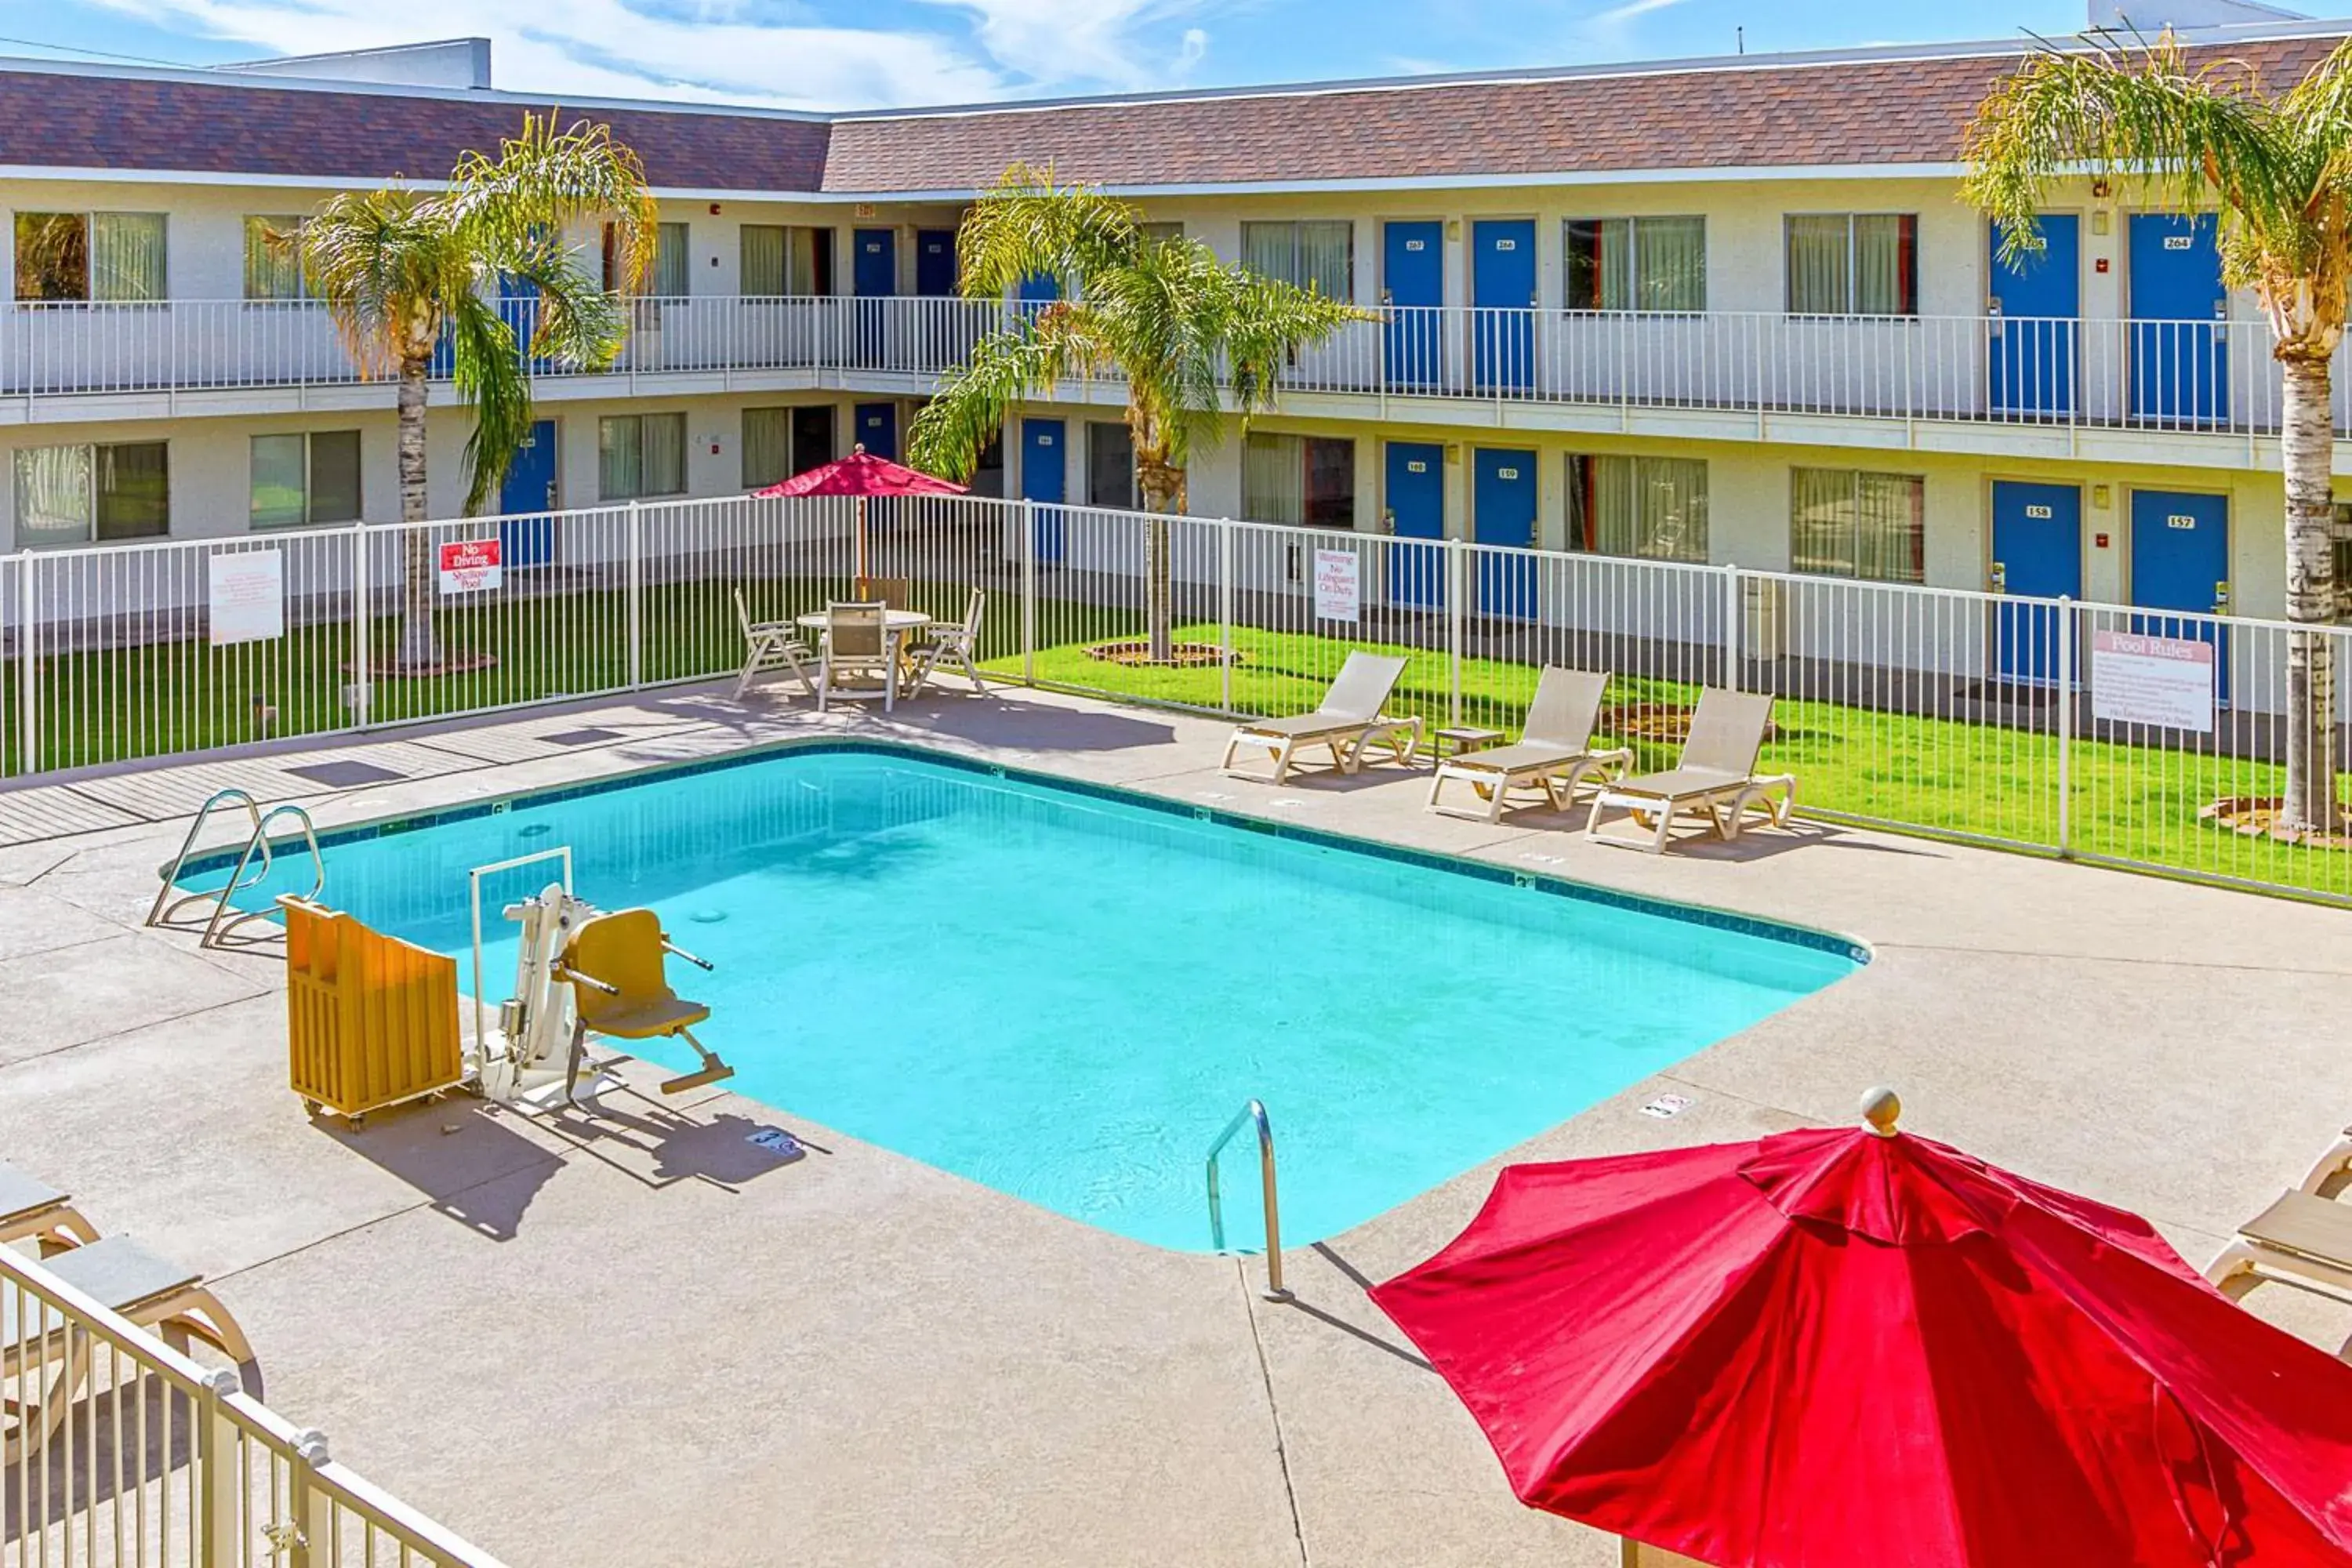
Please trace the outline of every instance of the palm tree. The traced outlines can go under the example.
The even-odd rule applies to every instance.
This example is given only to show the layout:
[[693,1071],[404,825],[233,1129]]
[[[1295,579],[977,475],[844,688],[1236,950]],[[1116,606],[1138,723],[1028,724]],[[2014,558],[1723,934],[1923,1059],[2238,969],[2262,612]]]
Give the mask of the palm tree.
[[1154,517],[1147,530],[1148,657],[1159,663],[1173,658],[1169,514],[1185,510],[1191,455],[1220,438],[1229,407],[1244,420],[1273,405],[1280,372],[1295,353],[1369,313],[1318,293],[1226,264],[1196,239],[1147,237],[1132,206],[1084,186],[1057,185],[1050,170],[1015,163],[968,214],[959,234],[960,290],[968,297],[1001,300],[1026,279],[1056,279],[1065,296],[981,340],[911,424],[908,453],[917,465],[961,481],[1017,401],[1050,394],[1059,382],[1118,372],[1128,388],[1127,416],[1143,505]]
[[[552,112],[544,119],[526,114],[520,136],[503,142],[497,158],[468,152],[443,191],[389,188],[341,195],[323,204],[293,237],[309,290],[323,300],[362,375],[398,377],[398,471],[402,521],[415,526],[426,519],[425,387],[436,352],[446,342],[447,374],[476,422],[465,453],[469,477],[464,514],[475,517],[496,492],[534,418],[526,354],[590,370],[610,366],[626,340],[626,300],[648,272],[656,229],[656,208],[635,153],[613,140],[608,126],[581,122],[558,132]],[[426,530],[411,526],[405,541],[401,636],[391,669],[423,672],[443,664],[433,619],[436,581]],[[609,225],[614,289],[583,267],[562,237],[567,226]],[[520,285],[538,296],[527,349],[497,300]]]
[[[2295,86],[2273,93],[2250,65],[2228,59],[2191,70],[2169,32],[2152,43],[2036,52],[1980,104],[1967,136],[1965,195],[2000,226],[2002,261],[2016,264],[2041,249],[2037,207],[2052,182],[2087,174],[2123,179],[2179,211],[2220,208],[2220,247],[2225,282],[2252,290],[2269,320],[2284,384],[2282,448],[2286,501],[2286,610],[2289,621],[2314,627],[2335,619],[2330,364],[2346,325],[2347,280],[2352,279],[2352,44],[2340,46]],[[2275,827],[2284,832],[2336,831],[2331,644],[2323,632],[2293,629],[2288,635],[2286,792]]]

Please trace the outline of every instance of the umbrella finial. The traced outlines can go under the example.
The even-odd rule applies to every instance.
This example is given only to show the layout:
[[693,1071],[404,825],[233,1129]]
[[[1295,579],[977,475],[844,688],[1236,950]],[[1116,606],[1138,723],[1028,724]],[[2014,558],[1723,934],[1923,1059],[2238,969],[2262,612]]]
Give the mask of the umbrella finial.
[[1882,1137],[1896,1136],[1896,1123],[1903,1109],[1898,1093],[1890,1087],[1879,1084],[1865,1090],[1861,1100],[1861,1110],[1864,1120],[1872,1131]]
[[853,444],[852,457],[865,454],[866,449],[862,442]]

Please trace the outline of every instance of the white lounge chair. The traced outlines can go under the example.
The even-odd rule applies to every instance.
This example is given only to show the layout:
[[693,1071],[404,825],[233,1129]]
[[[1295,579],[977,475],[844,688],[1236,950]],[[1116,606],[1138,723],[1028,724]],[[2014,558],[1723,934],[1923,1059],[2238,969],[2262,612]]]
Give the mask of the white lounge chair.
[[[823,712],[835,690],[851,690],[867,696],[878,691],[884,697],[886,711],[893,710],[898,678],[893,638],[887,630],[887,608],[882,603],[830,603],[816,690],[818,711]],[[877,685],[844,686],[843,676],[868,677]]]
[[1707,688],[1694,710],[1679,764],[1671,771],[1612,781],[1600,786],[1585,826],[1587,837],[1599,837],[1605,811],[1613,806],[1629,812],[1649,833],[1643,846],[1654,853],[1664,851],[1676,818],[1687,815],[1703,816],[1717,835],[1727,841],[1737,838],[1746,812],[1761,808],[1776,826],[1786,826],[1798,782],[1792,774],[1760,775],[1754,770],[1774,707],[1772,697]]
[[72,1205],[68,1194],[0,1162],[0,1245],[33,1239],[45,1256],[98,1240],[100,1235]]
[[1251,777],[1234,769],[1234,752],[1244,747],[1267,750],[1275,762],[1274,783],[1284,784],[1301,748],[1328,747],[1339,772],[1351,774],[1359,771],[1364,748],[1377,742],[1387,742],[1400,763],[1410,764],[1420,740],[1423,721],[1418,716],[1392,717],[1382,712],[1408,662],[1404,657],[1374,655],[1352,650],[1315,712],[1291,718],[1248,721],[1236,727],[1230,739],[1220,768],[1231,776]]
[[2237,1235],[2208,1268],[2207,1278],[2231,1300],[2240,1299],[2265,1281],[2284,1282],[2352,1305],[2352,1206],[2301,1191],[2288,1191],[2259,1215],[2240,1226]]
[[2300,1191],[2324,1197],[2333,1197],[2348,1184],[2352,1184],[2352,1126],[2347,1126],[2321,1158],[2315,1163],[2300,1185]]
[[[1553,811],[1567,810],[1578,787],[1589,777],[1598,784],[1622,775],[1634,756],[1631,748],[1591,749],[1591,739],[1609,674],[1548,667],[1541,670],[1520,742],[1440,760],[1433,783],[1426,808],[1448,815],[1498,821],[1512,789],[1538,788]],[[1470,784],[1485,804],[1476,808],[1443,805],[1441,795],[1448,779]]]
[[805,662],[814,655],[800,638],[798,627],[792,622],[753,622],[740,589],[733,596],[745,647],[745,659],[732,693],[739,700],[761,674],[788,668],[799,680],[804,692],[814,693],[816,687]]
[[929,684],[942,664],[958,668],[970,679],[976,692],[988,689],[977,664],[980,636],[985,613],[986,593],[974,588],[969,595],[962,623],[932,626],[926,639],[914,649],[910,658],[909,688],[918,691]]

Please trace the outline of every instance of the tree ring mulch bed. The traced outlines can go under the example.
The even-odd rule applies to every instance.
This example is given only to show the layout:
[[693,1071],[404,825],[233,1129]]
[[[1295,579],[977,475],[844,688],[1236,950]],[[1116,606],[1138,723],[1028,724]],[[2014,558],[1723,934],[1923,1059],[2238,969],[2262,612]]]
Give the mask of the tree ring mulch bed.
[[[1226,650],[1219,645],[1191,642],[1172,643],[1171,658],[1153,659],[1148,641],[1135,640],[1107,643],[1088,647],[1085,651],[1089,658],[1131,668],[1213,668],[1226,662]],[[1244,661],[1237,649],[1231,655],[1231,662],[1237,667]]]
[[[394,653],[382,653],[373,656],[367,671],[372,679],[381,681],[431,679],[452,675],[472,673],[498,667],[499,655],[488,651],[446,651],[437,662],[428,665],[403,665]],[[346,675],[356,675],[358,667],[348,661],[341,667]]]
[[[1687,738],[1693,708],[1688,704],[1646,701],[1604,704],[1595,732],[1619,739],[1662,745],[1681,745]],[[1768,723],[1764,737],[1768,742],[1778,737],[1777,722]]]
[[2352,808],[2338,805],[2336,832],[2283,827],[2278,823],[2284,797],[2226,796],[2199,809],[2200,821],[2244,837],[2267,837],[2284,843],[2340,851],[2352,851]]

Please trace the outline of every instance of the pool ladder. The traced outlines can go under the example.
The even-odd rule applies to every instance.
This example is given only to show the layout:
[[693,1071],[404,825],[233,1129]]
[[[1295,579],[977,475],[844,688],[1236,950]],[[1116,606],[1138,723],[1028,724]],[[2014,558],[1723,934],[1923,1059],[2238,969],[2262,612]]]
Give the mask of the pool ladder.
[[1294,1295],[1283,1283],[1283,1258],[1279,1234],[1277,1180],[1274,1139],[1267,1112],[1262,1101],[1253,1098],[1235,1114],[1211,1145],[1205,1163],[1206,1194],[1213,1248],[1222,1252],[1225,1246],[1219,1174],[1219,1158],[1225,1146],[1246,1125],[1254,1124],[1259,1149],[1266,1253],[1267,1285],[1262,1295],[1268,1301],[1287,1302]]
[[[315,900],[323,890],[324,867],[314,823],[305,808],[289,803],[265,811],[248,791],[233,786],[215,791],[198,810],[173,860],[161,871],[161,888],[144,922],[151,926],[171,924],[183,910],[209,900],[213,906],[200,940],[200,947],[215,948],[226,945],[230,932],[248,921],[267,918],[271,911],[233,911],[232,901],[236,892],[267,880],[275,861],[269,837],[270,825],[282,817],[290,817],[299,826],[314,865],[314,884],[306,897]],[[250,823],[250,831],[230,877],[219,889],[173,896],[174,888],[211,814],[219,807],[241,805]],[[261,862],[249,883],[245,875],[257,853]]]

